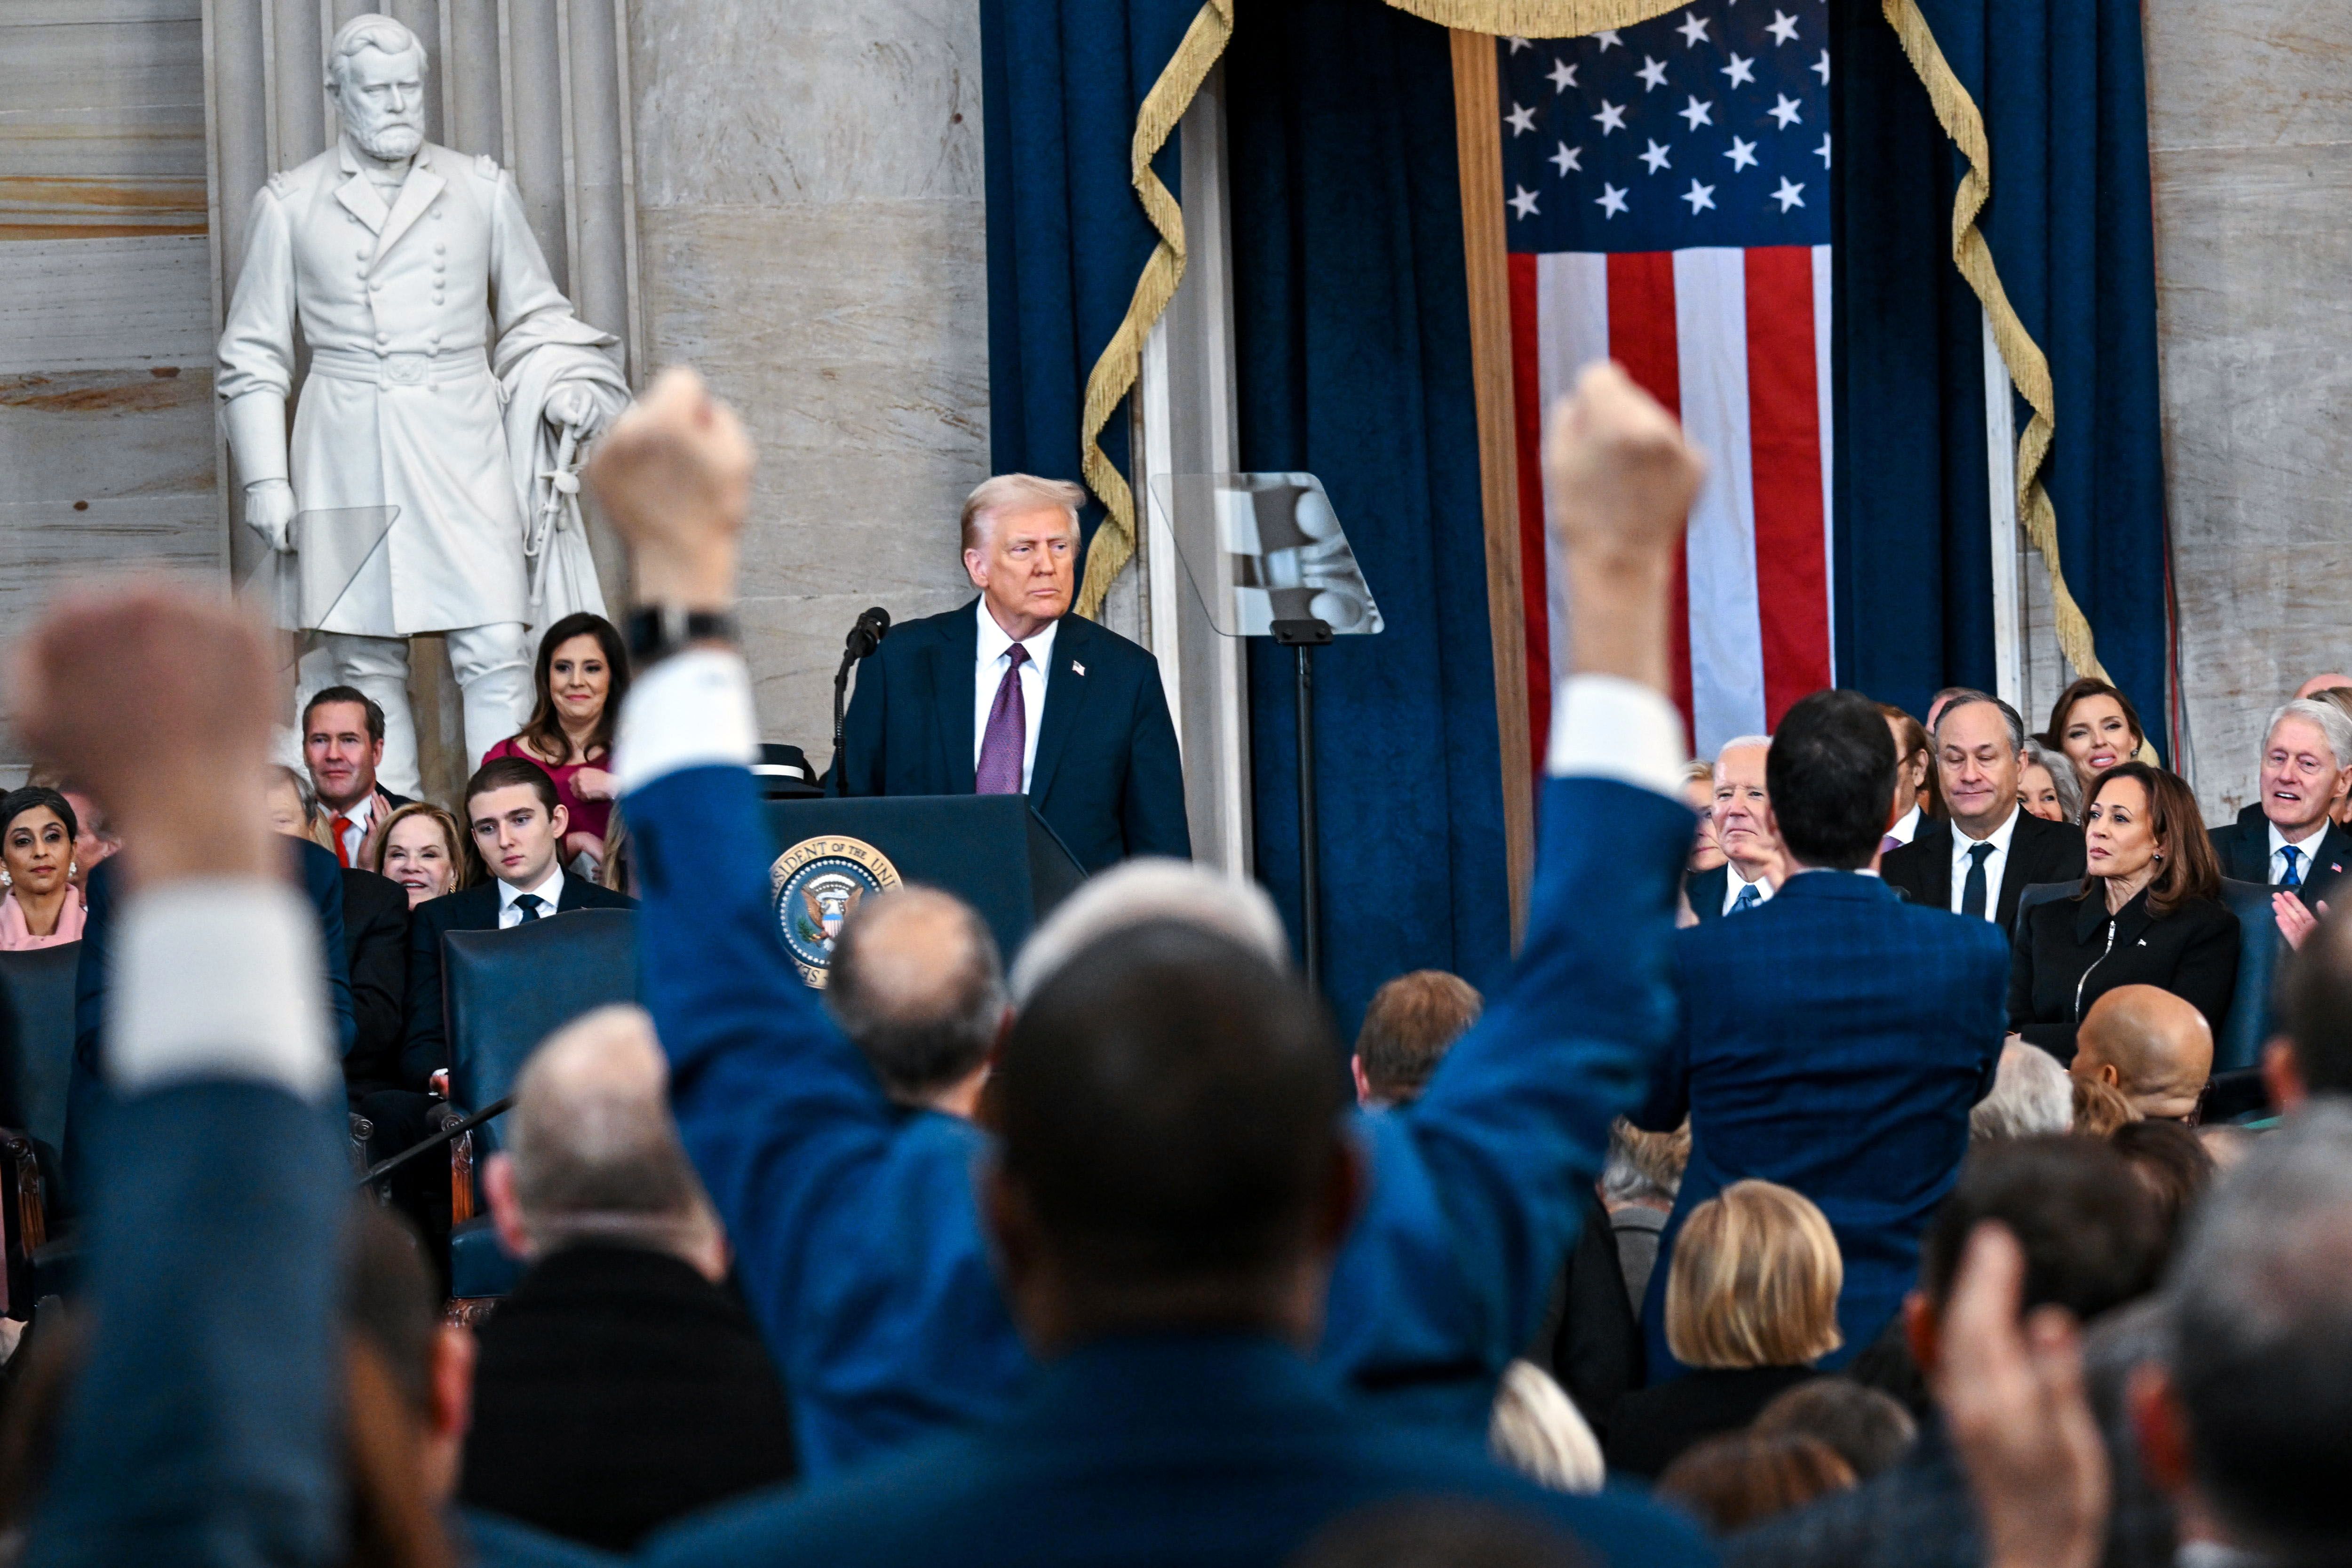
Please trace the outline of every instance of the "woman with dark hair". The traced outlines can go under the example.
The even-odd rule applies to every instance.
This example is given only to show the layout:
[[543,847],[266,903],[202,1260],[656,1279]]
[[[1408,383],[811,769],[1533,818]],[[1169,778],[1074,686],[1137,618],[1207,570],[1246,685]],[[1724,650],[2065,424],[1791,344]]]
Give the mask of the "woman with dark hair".
[[2122,691],[2103,679],[2084,676],[2064,688],[2053,705],[2046,733],[2074,764],[2079,782],[2086,793],[2095,779],[2116,764],[2135,759],[2145,742],[2145,731],[2134,704]]
[[82,936],[85,914],[81,893],[72,883],[78,823],[73,808],[59,791],[37,786],[17,789],[0,800],[0,885],[7,895],[0,900],[0,951],[22,951],[77,942]]
[[2090,787],[2084,820],[2088,873],[2077,894],[2032,906],[2022,913],[2015,937],[2009,1006],[2011,1029],[2066,1062],[2073,1058],[2079,1023],[2098,997],[2121,984],[2149,984],[2180,996],[2199,1008],[2217,1036],[2221,1031],[2235,983],[2241,940],[2239,920],[2221,900],[2218,862],[2189,786],[2177,774],[2139,763],[2125,762],[2102,773]]
[[609,768],[614,729],[630,682],[626,651],[618,629],[602,616],[583,612],[565,616],[548,628],[540,644],[534,676],[536,698],[533,712],[521,731],[486,752],[483,762],[511,756],[529,760],[551,773],[569,819],[562,857],[572,862],[584,856],[591,866],[601,863],[617,784]]

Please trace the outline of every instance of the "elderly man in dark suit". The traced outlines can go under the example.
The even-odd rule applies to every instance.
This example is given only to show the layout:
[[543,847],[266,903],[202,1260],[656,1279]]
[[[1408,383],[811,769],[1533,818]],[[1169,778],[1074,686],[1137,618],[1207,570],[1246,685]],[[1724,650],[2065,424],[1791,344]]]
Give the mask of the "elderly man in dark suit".
[[1885,854],[1880,875],[1915,903],[1991,921],[2005,934],[2012,929],[2021,890],[2032,884],[2079,880],[2085,869],[2084,835],[2077,825],[2047,821],[2022,809],[2020,790],[2027,731],[2021,717],[2008,703],[1981,691],[1961,690],[1944,704],[1936,730],[1935,762],[1949,821],[1922,823],[1912,842]]
[[2299,698],[2275,710],[2267,727],[2259,773],[2259,799],[2242,808],[2235,821],[2211,831],[2210,838],[2225,879],[2270,885],[2294,893],[2308,910],[2336,896],[2336,884],[2352,871],[2352,836],[2331,819],[2331,813],[2352,784],[2352,720],[2328,702]]
[[1664,1341],[1664,1302],[1675,1239],[1688,1212],[1735,1181],[1757,1177],[1794,1188],[1820,1206],[1837,1237],[1845,1268],[1838,1312],[1847,1357],[1872,1341],[1893,1317],[1916,1273],[1918,1237],[1956,1177],[1969,1142],[1969,1110],[1990,1088],[2005,1029],[2009,944],[1992,922],[1910,904],[1866,869],[1878,853],[1898,777],[1894,742],[1877,707],[1856,692],[1830,690],[1801,699],[1780,721],[1768,760],[1770,823],[1789,868],[1776,898],[1745,916],[1690,927],[1675,933],[1679,1030],[1634,1124],[1663,1132],[1690,1119],[1693,1152],[1653,1270],[1645,1314],[1653,1381],[1676,1365]]
[[1190,840],[1179,752],[1155,659],[1140,647],[1069,611],[1078,555],[1078,485],[1016,474],[993,477],[973,490],[962,511],[963,563],[981,597],[967,606],[898,627],[863,665],[845,723],[843,761],[830,789],[846,795],[1024,794],[1088,871],[1142,854],[1190,858]]

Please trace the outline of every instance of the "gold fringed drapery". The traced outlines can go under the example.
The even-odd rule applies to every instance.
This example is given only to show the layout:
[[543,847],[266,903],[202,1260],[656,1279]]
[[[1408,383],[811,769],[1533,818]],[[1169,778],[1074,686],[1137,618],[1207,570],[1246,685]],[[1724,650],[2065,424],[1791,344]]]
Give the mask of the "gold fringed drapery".
[[1979,108],[1951,69],[1916,0],[1882,0],[1882,10],[1926,89],[1937,118],[1969,165],[1959,182],[1954,206],[1952,252],[1958,268],[1980,300],[2011,379],[2032,412],[2019,443],[2016,463],[2017,506],[2029,540],[2042,552],[2052,585],[2055,626],[2062,652],[2078,673],[2109,679],[2096,655],[2092,627],[2068,587],[2062,567],[2054,510],[2041,478],[2054,436],[2054,389],[2047,357],[2021,321],[2007,296],[1988,243],[1976,223],[1990,194],[1989,141]]
[[1175,292],[1185,269],[1187,252],[1180,205],[1150,167],[1224,49],[1233,29],[1234,0],[1206,0],[1139,110],[1130,145],[1131,179],[1146,214],[1160,237],[1138,280],[1129,310],[1088,374],[1084,398],[1080,449],[1082,476],[1107,512],[1089,550],[1076,607],[1080,615],[1098,619],[1110,585],[1136,552],[1136,507],[1131,487],[1099,446],[1100,432],[1138,380],[1141,346]]
[[1529,37],[1570,37],[1633,26],[1685,5],[1690,0],[1386,0],[1391,7],[1450,28],[1494,35]]

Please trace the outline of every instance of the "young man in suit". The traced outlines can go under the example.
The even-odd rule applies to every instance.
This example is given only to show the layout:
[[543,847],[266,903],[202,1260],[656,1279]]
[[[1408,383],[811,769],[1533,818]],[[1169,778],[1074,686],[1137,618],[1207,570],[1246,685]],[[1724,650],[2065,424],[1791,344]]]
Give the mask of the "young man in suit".
[[1765,773],[1770,737],[1748,736],[1729,741],[1720,749],[1715,766],[1713,819],[1717,838],[1726,856],[1726,864],[1689,879],[1686,895],[1694,914],[1702,923],[1752,910],[1771,899],[1784,874],[1779,843],[1767,826],[1769,803]]
[[485,763],[464,790],[464,817],[475,847],[491,877],[484,883],[425,902],[412,913],[407,987],[407,1040],[402,1055],[403,1079],[410,1088],[421,1088],[448,1066],[443,990],[443,938],[448,931],[511,929],[525,922],[585,909],[633,909],[637,900],[565,872],[559,858],[569,821],[549,773],[526,759],[512,757]]
[[385,747],[385,716],[382,707],[353,686],[332,686],[315,693],[305,705],[302,715],[304,762],[320,803],[330,818],[338,861],[347,868],[360,865],[360,848],[374,825],[411,800],[382,787],[376,775]]
[[1854,691],[1825,690],[1802,699],[1782,718],[1768,758],[1769,820],[1789,869],[1775,899],[1748,915],[1683,929],[1675,939],[1679,1029],[1633,1124],[1662,1132],[1690,1120],[1693,1151],[1653,1269],[1644,1315],[1653,1382],[1679,1368],[1664,1343],[1664,1304],[1675,1240],[1688,1212],[1737,1180],[1758,1177],[1794,1188],[1819,1205],[1837,1237],[1845,1269],[1838,1312],[1847,1358],[1867,1345],[1893,1317],[1916,1276],[1919,1234],[1953,1183],[1969,1143],[1970,1110],[1990,1089],[2005,1031],[2009,943],[1990,921],[1907,903],[1881,879],[1867,874],[1891,816],[1897,774],[1894,742],[1876,705]]
[[2352,835],[2332,821],[2330,814],[2352,782],[2352,721],[2330,703],[2300,698],[2283,705],[2271,716],[2260,764],[2258,801],[2244,807],[2235,821],[2210,833],[2223,877],[2292,890],[2309,910],[2335,897],[2336,884],[2352,871]]
[[2084,838],[2079,825],[2047,821],[2024,810],[2019,795],[2026,733],[2022,719],[2008,703],[1980,691],[1962,690],[1944,703],[1936,731],[1936,764],[1949,821],[1923,823],[1912,842],[1885,854],[1880,875],[1914,903],[1990,921],[2005,934],[2012,931],[2021,889],[2032,884],[2079,880],[2085,869]]
[[1069,614],[1079,552],[1078,511],[1085,492],[1076,484],[1015,474],[993,477],[973,490],[961,513],[963,563],[981,597],[966,606],[898,627],[862,666],[845,722],[843,760],[830,792],[845,795],[1024,794],[1089,873],[1122,858],[1148,855],[1189,858],[1191,850],[1180,757],[1155,659],[1149,652],[1094,622]]

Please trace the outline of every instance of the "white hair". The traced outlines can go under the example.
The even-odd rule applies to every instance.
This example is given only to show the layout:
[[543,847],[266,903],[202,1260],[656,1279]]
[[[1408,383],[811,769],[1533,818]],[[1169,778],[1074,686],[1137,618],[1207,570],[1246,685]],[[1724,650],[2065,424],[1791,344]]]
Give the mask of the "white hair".
[[415,51],[419,58],[421,72],[426,59],[424,44],[411,29],[393,17],[373,13],[355,16],[337,31],[329,46],[325,82],[330,90],[339,90],[348,60],[364,49],[373,48],[394,57]]
[[1771,736],[1763,734],[1753,734],[1736,737],[1724,742],[1717,750],[1715,769],[1719,772],[1724,757],[1729,752],[1735,750],[1752,748],[1769,749],[1771,744]]
[[1992,1091],[1970,1111],[1969,1125],[1971,1140],[1987,1141],[2070,1131],[2073,1124],[2073,1083],[2065,1069],[2049,1052],[2020,1040],[2007,1045],[1999,1058]]
[[1258,885],[1191,862],[1164,858],[1143,858],[1124,863],[1092,879],[1064,900],[1028,938],[1011,971],[1008,984],[1016,1006],[1023,1006],[1081,950],[1107,935],[1152,921],[1170,921],[1203,930],[1261,954],[1279,969],[1289,969],[1288,937],[1270,899]]
[[2300,719],[2317,726],[2339,768],[2352,768],[2352,719],[2332,704],[2313,699],[2297,699],[2282,705],[2272,713],[2264,730],[2264,750],[2279,724],[2288,719]]
[[1606,1477],[1603,1456],[1592,1431],[1564,1391],[1539,1367],[1523,1359],[1511,1362],[1499,1384],[1491,1414],[1488,1438],[1490,1452],[1504,1465],[1550,1490],[1578,1494],[1601,1492]]
[[1086,500],[1086,490],[1076,483],[1021,473],[1007,473],[985,479],[970,493],[960,515],[961,547],[967,550],[982,548],[986,536],[992,532],[997,518],[1004,513],[1057,507],[1067,516],[1071,538],[1076,541],[1081,532],[1080,510]]

